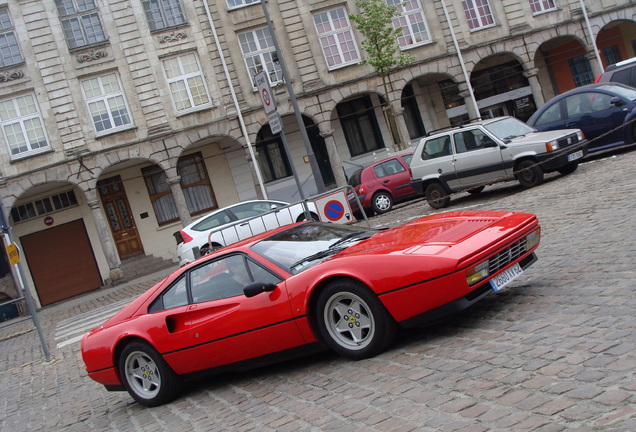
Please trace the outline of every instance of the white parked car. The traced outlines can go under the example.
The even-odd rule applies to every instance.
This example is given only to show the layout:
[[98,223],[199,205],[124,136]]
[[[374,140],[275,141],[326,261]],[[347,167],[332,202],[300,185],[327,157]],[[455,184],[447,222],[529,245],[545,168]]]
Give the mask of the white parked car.
[[[301,221],[306,219],[304,206],[300,203],[291,205],[287,202],[268,200],[253,200],[232,205],[212,212],[198,219],[174,234],[177,241],[177,253],[180,267],[193,261],[198,257],[193,249],[198,248],[201,255],[259,233],[281,226]],[[315,205],[309,201],[307,205],[312,219],[319,220]],[[211,237],[208,241],[211,232]]]

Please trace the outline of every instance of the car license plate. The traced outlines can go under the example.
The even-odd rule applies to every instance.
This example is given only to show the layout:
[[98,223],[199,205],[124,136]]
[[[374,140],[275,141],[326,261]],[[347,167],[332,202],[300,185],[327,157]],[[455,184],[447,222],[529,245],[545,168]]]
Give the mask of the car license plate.
[[580,150],[568,155],[568,161],[573,161],[579,159],[583,157],[583,152],[584,151]]
[[347,200],[350,201],[354,201],[354,193],[351,193],[347,194]]
[[499,291],[523,273],[522,267],[517,263],[511,267],[507,269],[490,280],[491,287],[495,292]]

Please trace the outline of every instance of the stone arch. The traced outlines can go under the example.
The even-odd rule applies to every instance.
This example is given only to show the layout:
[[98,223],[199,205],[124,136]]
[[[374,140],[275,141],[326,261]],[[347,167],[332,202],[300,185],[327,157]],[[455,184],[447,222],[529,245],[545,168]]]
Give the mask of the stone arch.
[[584,42],[581,38],[571,35],[565,35],[548,39],[541,43],[535,53],[534,64],[538,72],[537,76],[542,88],[544,99],[548,100],[557,95],[578,86],[593,82],[595,74],[592,66],[597,64]]
[[18,201],[26,196],[35,195],[32,191],[46,192],[46,190],[55,189],[57,184],[68,184],[78,189],[84,193],[86,192],[81,186],[81,182],[73,179],[73,176],[69,169],[68,165],[64,165],[33,174],[33,175],[23,177],[19,180],[9,180],[4,190],[6,195],[2,198],[4,208],[11,209]]
[[[338,153],[341,160],[345,163],[354,166],[374,152],[391,148],[391,139],[387,124],[381,107],[382,97],[375,91],[344,92],[340,91],[333,99],[334,105],[330,115],[329,124],[334,133],[335,142],[338,143]],[[360,89],[367,88],[364,86],[356,86]]]
[[403,111],[404,119],[410,138],[414,139],[436,129],[450,125],[449,120],[465,113],[465,108],[461,108],[465,105],[462,82],[458,82],[452,73],[444,72],[429,72],[417,76],[405,85],[400,96],[400,106]]
[[474,64],[470,72],[470,80],[474,96],[480,109],[480,115],[487,117],[495,117],[505,115],[512,115],[526,122],[536,109],[533,91],[527,76],[527,66],[520,57],[513,52],[499,52],[482,58]]
[[635,46],[632,43],[633,35],[636,34],[636,22],[628,19],[618,19],[607,23],[597,32],[596,41],[604,67],[617,62],[636,56]]

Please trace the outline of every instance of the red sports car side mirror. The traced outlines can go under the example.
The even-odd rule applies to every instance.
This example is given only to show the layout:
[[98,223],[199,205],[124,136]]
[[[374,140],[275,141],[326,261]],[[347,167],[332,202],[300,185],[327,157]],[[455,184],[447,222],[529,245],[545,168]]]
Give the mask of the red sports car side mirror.
[[244,287],[244,295],[247,297],[253,297],[261,293],[266,292],[271,292],[276,288],[276,284],[270,283],[254,282]]

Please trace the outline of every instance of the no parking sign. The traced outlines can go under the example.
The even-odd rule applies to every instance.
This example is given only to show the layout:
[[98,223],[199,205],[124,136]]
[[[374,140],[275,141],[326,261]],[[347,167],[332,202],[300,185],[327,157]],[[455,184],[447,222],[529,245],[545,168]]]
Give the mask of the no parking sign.
[[318,212],[321,221],[331,222],[345,224],[355,221],[348,201],[344,190],[340,190],[313,200]]

